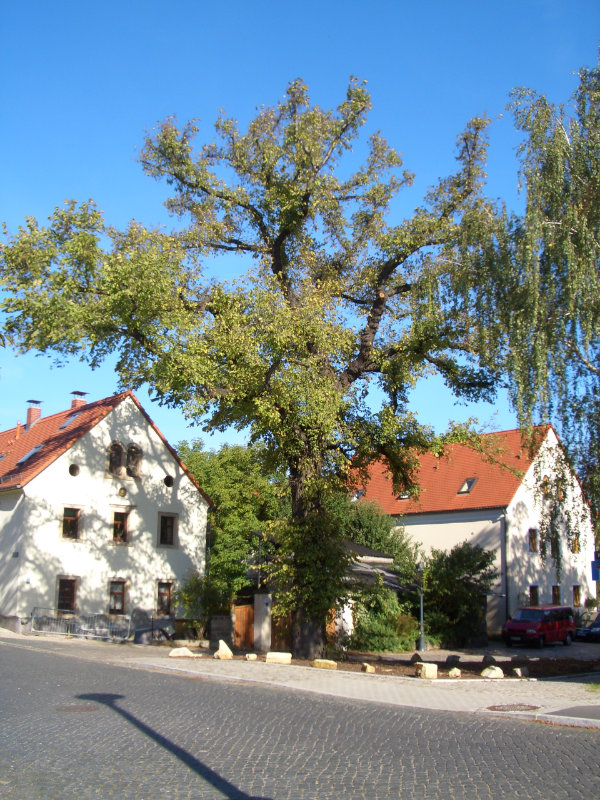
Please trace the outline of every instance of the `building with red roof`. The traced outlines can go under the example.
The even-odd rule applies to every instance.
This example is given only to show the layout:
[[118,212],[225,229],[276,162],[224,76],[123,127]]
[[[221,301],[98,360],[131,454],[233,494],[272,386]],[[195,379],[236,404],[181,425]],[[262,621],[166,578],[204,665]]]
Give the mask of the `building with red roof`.
[[[582,607],[587,597],[596,597],[596,586],[591,575],[591,563],[594,558],[594,539],[588,506],[576,476],[569,470],[561,505],[564,510],[561,544],[561,568],[559,573],[550,555],[543,561],[540,551],[540,528],[544,498],[543,485],[551,485],[560,463],[566,464],[560,444],[552,426],[537,427],[528,441],[518,429],[483,435],[477,448],[465,444],[452,444],[439,457],[430,452],[419,455],[416,475],[418,495],[394,490],[391,476],[383,462],[373,462],[369,469],[369,479],[358,494],[362,500],[377,502],[427,553],[433,548],[447,551],[465,541],[495,552],[499,578],[492,595],[487,598],[488,633],[497,634],[506,618],[521,604],[556,603]],[[567,517],[571,534],[567,533]]]
[[0,434],[0,623],[18,629],[30,619],[34,608],[58,609],[65,614],[104,614],[112,618],[126,617],[136,608],[150,615],[172,615],[174,589],[190,570],[204,571],[207,512],[211,502],[130,391],[89,403],[78,392],[67,410],[44,417],[37,401],[27,401],[26,422]]

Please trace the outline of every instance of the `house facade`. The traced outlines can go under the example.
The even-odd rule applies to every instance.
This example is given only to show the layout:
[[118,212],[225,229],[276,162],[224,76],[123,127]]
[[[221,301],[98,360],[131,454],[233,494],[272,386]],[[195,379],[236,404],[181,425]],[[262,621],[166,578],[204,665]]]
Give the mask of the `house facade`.
[[207,512],[211,503],[130,391],[91,403],[76,397],[68,410],[43,418],[37,406],[27,408],[27,423],[0,434],[0,624],[17,629],[28,620],[34,607],[90,614],[103,613],[117,617],[139,609],[153,615],[169,615],[174,612],[173,591],[192,569],[204,573]]
[[417,498],[393,490],[391,477],[382,463],[372,464],[362,499],[377,502],[427,554],[433,548],[447,551],[465,541],[494,552],[498,580],[487,600],[487,630],[490,635],[498,634],[504,622],[518,606],[554,603],[583,608],[586,598],[596,597],[596,585],[592,578],[591,562],[594,558],[594,539],[589,510],[576,476],[570,470],[561,482],[559,558],[548,550],[543,558],[542,536],[544,511],[550,501],[547,491],[556,491],[559,464],[565,464],[560,443],[552,426],[535,428],[532,442],[526,442],[518,430],[484,435],[480,451],[461,444],[451,445],[440,458],[428,452],[420,456],[417,477],[420,492]]

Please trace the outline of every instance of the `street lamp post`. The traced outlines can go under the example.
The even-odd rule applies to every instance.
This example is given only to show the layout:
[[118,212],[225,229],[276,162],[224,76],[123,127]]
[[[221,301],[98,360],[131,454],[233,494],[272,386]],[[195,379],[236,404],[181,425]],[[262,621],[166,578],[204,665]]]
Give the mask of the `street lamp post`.
[[419,622],[420,628],[419,647],[419,651],[422,652],[426,649],[424,629],[424,602],[423,579],[423,566],[419,563],[416,568],[417,573],[420,605],[420,615]]

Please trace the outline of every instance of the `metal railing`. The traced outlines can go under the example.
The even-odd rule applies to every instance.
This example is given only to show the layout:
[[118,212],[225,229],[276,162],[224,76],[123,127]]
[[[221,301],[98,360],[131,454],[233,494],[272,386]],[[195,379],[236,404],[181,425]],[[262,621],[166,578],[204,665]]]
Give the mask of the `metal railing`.
[[35,607],[32,612],[31,625],[31,631],[40,633],[75,636],[84,638],[113,639],[123,640],[129,638],[133,630],[130,617],[126,616],[113,618],[104,613],[94,614],[82,614],[54,609]]

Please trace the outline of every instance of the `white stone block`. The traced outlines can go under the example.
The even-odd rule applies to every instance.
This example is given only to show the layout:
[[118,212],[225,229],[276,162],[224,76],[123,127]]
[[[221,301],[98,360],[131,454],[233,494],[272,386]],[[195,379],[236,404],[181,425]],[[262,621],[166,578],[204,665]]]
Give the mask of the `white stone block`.
[[312,666],[316,668],[322,669],[337,670],[337,664],[335,661],[327,659],[314,659],[312,662]]
[[291,664],[292,657],[291,653],[271,651],[266,654],[266,663],[285,664]]

